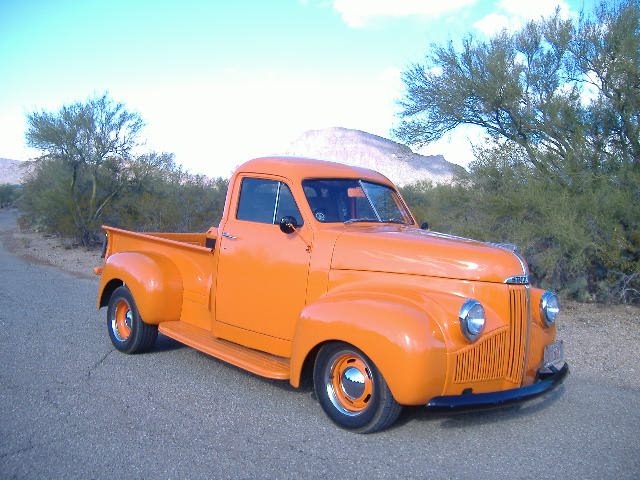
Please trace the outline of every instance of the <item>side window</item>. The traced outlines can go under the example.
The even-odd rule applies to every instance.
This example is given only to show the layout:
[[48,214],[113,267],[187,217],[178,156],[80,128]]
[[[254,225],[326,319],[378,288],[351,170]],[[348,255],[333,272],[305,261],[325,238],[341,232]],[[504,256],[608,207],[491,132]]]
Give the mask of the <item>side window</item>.
[[244,178],[241,185],[240,196],[236,218],[240,220],[271,224],[277,224],[283,216],[291,216],[295,218],[298,225],[302,225],[303,221],[292,194],[288,186],[281,182],[274,180],[255,178]]
[[290,216],[295,218],[297,226],[303,225],[303,220],[289,187],[285,183],[280,183],[280,190],[278,200],[278,206],[274,223],[279,223],[284,216]]
[[253,178],[244,178],[242,182],[237,214],[237,219],[262,223],[273,223],[273,219],[279,182],[272,180]]

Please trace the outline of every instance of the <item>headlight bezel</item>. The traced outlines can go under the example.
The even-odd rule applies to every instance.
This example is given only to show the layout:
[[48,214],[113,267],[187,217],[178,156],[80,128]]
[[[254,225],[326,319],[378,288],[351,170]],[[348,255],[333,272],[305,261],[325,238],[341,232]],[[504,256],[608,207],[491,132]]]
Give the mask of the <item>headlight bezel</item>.
[[475,342],[482,333],[486,324],[486,316],[484,308],[480,302],[474,299],[467,299],[462,306],[459,313],[459,317],[460,327],[464,335],[471,343]]
[[558,315],[560,311],[559,301],[557,295],[553,292],[549,291],[545,291],[541,296],[540,305],[540,315],[543,322],[546,327],[552,327],[555,323]]

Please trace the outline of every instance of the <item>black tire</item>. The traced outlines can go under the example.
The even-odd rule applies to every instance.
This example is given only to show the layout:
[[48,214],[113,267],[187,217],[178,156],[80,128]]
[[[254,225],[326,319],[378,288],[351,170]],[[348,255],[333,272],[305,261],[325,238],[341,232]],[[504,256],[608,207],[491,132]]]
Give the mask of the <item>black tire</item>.
[[111,341],[116,349],[124,353],[134,354],[146,352],[152,349],[155,343],[158,333],[158,326],[144,323],[141,318],[132,295],[127,286],[121,286],[114,291],[109,300],[107,314],[107,327]]
[[341,342],[335,342],[323,346],[318,353],[314,367],[314,388],[320,404],[327,415],[340,427],[359,433],[372,433],[386,428],[395,422],[402,408],[395,400],[383,377],[375,365],[363,352],[348,344]]

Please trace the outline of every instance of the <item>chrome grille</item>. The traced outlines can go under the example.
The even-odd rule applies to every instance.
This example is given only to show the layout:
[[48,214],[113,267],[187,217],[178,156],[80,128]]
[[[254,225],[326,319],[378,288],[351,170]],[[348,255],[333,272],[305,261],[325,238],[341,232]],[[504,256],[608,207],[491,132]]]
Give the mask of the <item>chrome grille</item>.
[[508,364],[505,377],[510,381],[518,383],[522,381],[526,344],[527,314],[527,289],[524,287],[509,286],[510,306],[510,328],[509,343],[507,347],[508,354],[507,356]]
[[455,360],[454,383],[464,383],[499,379],[504,378],[518,384],[522,379],[526,349],[526,337],[528,310],[527,305],[527,289],[523,286],[509,285],[509,291],[510,313],[509,326],[502,329],[457,353]]

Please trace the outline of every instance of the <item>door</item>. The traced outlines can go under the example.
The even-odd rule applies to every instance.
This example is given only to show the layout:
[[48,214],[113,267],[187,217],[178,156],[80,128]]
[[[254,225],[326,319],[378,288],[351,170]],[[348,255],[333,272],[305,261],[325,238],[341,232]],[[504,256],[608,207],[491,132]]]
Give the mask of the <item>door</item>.
[[[289,188],[284,182],[275,179],[246,177],[241,180],[239,201],[236,209],[231,208],[220,236],[220,255],[217,273],[218,277],[216,293],[216,320],[246,330],[286,340],[293,339],[296,322],[305,304],[310,257],[310,247],[304,239],[310,236],[309,229],[305,229],[302,217]],[[295,217],[299,231],[287,234],[280,230],[279,223],[283,216]]]

